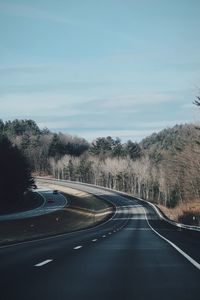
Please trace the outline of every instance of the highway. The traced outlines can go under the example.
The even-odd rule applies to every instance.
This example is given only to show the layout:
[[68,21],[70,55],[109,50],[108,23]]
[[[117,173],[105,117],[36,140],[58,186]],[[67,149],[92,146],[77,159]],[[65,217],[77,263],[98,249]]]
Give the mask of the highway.
[[12,299],[41,300],[74,300],[85,299],[89,300],[126,299],[156,299],[169,300],[176,299],[200,299],[200,233],[186,230],[181,230],[161,220],[153,208],[139,200],[107,190],[91,186],[59,182],[61,184],[92,193],[115,204],[116,212],[109,221],[92,228],[51,238],[47,238],[36,241],[26,242],[17,245],[0,247],[0,291],[2,300]]
[[44,189],[40,188],[42,189],[33,190],[33,192],[40,194],[43,199],[43,203],[38,207],[33,209],[28,210],[10,214],[0,215],[0,221],[7,220],[14,220],[28,218],[48,214],[53,212],[59,210],[68,205],[68,201],[67,200],[62,194],[58,193],[54,194],[52,190],[48,189]]

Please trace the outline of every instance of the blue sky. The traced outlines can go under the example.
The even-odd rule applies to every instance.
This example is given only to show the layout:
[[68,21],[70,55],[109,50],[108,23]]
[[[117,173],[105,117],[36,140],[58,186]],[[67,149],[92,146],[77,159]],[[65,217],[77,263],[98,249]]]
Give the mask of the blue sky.
[[41,128],[46,126],[52,130],[66,132],[84,137],[90,141],[99,136],[107,136],[120,137],[123,141],[130,139],[138,141],[155,131],[181,123],[198,121],[199,113],[192,103],[199,91],[200,81],[200,0],[194,0],[83,0],[0,0],[0,119],[7,120],[17,118],[30,118],[35,120]]

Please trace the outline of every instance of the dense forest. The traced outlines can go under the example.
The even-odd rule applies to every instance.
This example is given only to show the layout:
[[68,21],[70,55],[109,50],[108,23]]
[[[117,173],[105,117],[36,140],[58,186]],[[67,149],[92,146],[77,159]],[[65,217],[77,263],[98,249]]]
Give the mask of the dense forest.
[[130,140],[123,144],[119,138],[103,137],[99,137],[90,144],[85,139],[61,133],[54,133],[46,128],[41,130],[33,120],[17,120],[4,122],[0,120],[0,134],[4,134],[8,137],[12,144],[17,146],[24,154],[28,159],[35,174],[42,175],[51,175],[56,178],[71,180],[95,184],[127,192],[169,207],[174,207],[181,202],[188,201],[200,198],[200,126],[193,124],[176,125],[172,128],[165,129],[144,139],[140,143],[136,143]]
[[21,202],[24,197],[24,192],[27,191],[34,186],[34,180],[31,174],[31,170],[27,158],[23,154],[16,145],[15,147],[6,136],[0,133],[0,208],[1,210],[6,208],[13,207],[13,204]]

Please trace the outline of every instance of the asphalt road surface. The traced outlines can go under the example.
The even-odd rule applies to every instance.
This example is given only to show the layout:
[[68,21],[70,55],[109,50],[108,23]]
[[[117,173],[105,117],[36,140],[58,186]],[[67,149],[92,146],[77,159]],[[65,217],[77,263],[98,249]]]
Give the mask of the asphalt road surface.
[[[191,300],[200,298],[200,272],[199,268],[200,256],[200,244],[199,233],[185,230],[181,230],[160,220],[152,208],[136,199],[132,200],[116,193],[98,188],[75,184],[75,187],[98,195],[114,203],[117,207],[115,215],[107,222],[94,228],[78,232],[41,240],[23,243],[16,245],[0,248],[0,299],[5,300],[9,299],[44,300],[76,300],[83,299],[87,300],[120,299],[168,299],[186,299]],[[74,186],[71,182],[68,186]]]

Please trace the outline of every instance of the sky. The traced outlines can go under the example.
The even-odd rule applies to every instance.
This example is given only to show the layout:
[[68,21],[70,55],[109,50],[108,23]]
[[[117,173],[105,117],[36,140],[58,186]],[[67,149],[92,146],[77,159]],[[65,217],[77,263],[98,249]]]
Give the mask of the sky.
[[62,132],[83,137],[90,141],[100,136],[120,137],[124,141],[131,139],[138,142],[143,138],[166,127],[171,127],[177,124],[199,121],[199,113],[192,103],[199,92],[200,82],[200,0],[54,0],[0,0],[0,119],[4,120],[23,119],[34,119],[41,128],[48,127],[51,131]]

